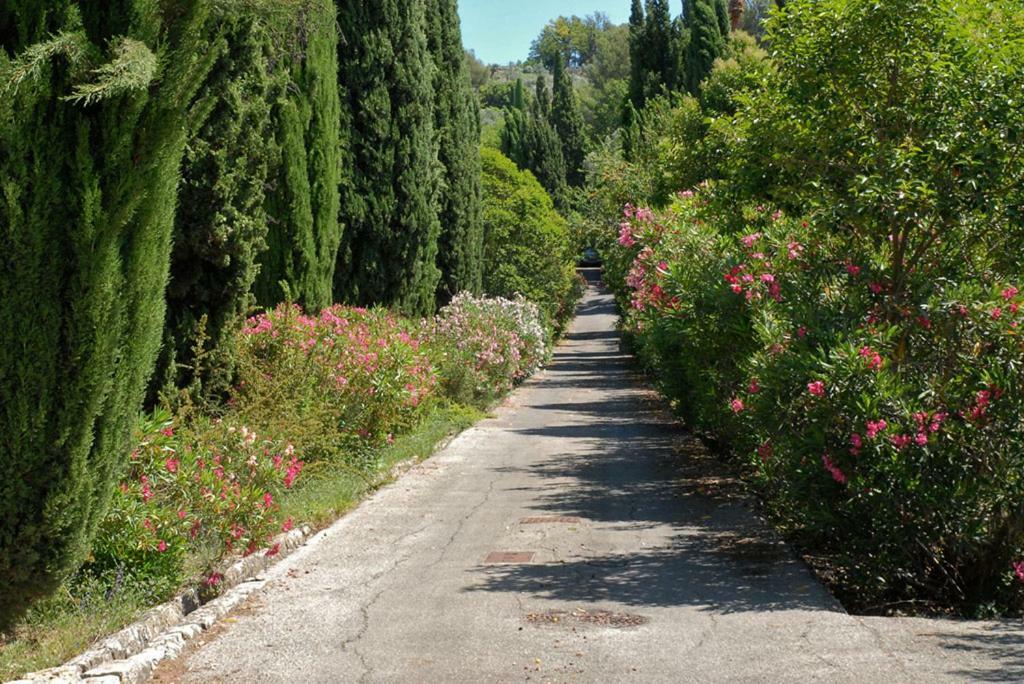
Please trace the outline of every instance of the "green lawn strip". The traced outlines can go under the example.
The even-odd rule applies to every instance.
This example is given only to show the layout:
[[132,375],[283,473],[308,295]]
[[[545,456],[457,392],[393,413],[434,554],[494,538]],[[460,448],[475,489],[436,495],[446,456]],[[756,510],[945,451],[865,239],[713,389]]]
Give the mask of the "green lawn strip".
[[[26,673],[57,666],[86,650],[98,640],[130,624],[153,605],[142,594],[127,587],[108,600],[101,589],[69,586],[53,597],[37,605],[17,629],[14,641],[0,642],[0,680],[16,679]],[[370,474],[337,462],[304,473],[300,484],[281,501],[284,516],[293,518],[298,523],[308,523],[317,528],[325,527],[358,504],[366,495],[393,479],[396,466],[421,461],[432,455],[443,441],[471,426],[486,415],[475,408],[453,404],[441,404],[429,409],[417,427],[410,432],[396,437],[395,442],[378,452],[378,467]]]

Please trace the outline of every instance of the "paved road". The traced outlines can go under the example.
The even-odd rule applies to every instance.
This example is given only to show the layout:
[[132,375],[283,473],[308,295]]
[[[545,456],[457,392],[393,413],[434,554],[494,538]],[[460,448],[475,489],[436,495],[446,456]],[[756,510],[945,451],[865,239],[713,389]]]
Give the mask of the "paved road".
[[763,527],[712,459],[666,415],[633,376],[617,342],[611,297],[592,288],[569,335],[548,370],[522,387],[498,412],[333,526],[319,542],[301,550],[271,571],[268,584],[210,641],[161,671],[161,681],[216,682],[563,682],[1000,681],[1024,681],[1024,632],[1018,623],[961,623],[920,620],[862,619],[848,616],[800,562]]

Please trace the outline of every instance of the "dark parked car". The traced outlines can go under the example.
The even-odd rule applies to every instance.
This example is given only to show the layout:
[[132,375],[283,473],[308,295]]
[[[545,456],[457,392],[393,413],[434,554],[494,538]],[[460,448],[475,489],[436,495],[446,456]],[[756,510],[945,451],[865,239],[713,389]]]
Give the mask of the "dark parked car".
[[589,247],[584,249],[578,260],[578,266],[585,267],[593,267],[600,266],[602,263],[601,257],[594,247]]

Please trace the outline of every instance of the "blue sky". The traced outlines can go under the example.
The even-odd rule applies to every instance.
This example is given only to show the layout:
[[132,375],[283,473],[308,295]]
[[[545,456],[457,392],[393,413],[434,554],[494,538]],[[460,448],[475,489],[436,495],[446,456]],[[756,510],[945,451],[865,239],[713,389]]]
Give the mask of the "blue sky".
[[628,19],[630,0],[459,0],[464,46],[474,51],[483,62],[502,64],[527,58],[530,45],[548,21],[560,15],[570,16],[575,15],[582,16],[599,11],[606,13],[614,23],[625,23]]

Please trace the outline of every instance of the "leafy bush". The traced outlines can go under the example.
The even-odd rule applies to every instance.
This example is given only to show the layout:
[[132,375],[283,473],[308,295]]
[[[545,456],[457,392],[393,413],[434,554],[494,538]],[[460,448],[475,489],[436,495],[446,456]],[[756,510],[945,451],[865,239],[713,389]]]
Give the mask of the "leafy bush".
[[418,419],[422,402],[435,394],[436,374],[417,334],[418,323],[381,310],[335,306],[324,310],[319,316],[307,316],[297,305],[284,305],[248,320],[240,344],[240,382],[231,405],[257,431],[288,435],[310,462],[330,456],[361,453],[360,445],[382,444],[390,434],[410,428]]
[[[727,232],[704,197],[685,196],[665,215],[633,209],[621,229],[618,260],[632,263],[626,279],[630,300],[625,329],[635,337],[640,354],[694,425],[709,432],[748,460],[776,519],[811,548],[828,555],[845,590],[863,606],[906,600],[979,612],[1024,610],[1024,582],[1018,573],[1024,552],[1024,393],[1019,370],[1024,363],[1022,295],[1013,283],[993,274],[958,281],[922,271],[910,291],[919,295],[897,302],[886,262],[870,245],[851,245],[837,238],[820,216],[798,221],[761,206],[740,211],[750,231],[743,235]],[[896,305],[898,316],[886,315]]]
[[548,324],[560,330],[574,311],[577,300],[573,294],[574,271],[569,246],[569,231],[567,223],[555,210],[551,199],[530,172],[519,170],[514,163],[496,150],[485,148],[481,150],[483,165],[484,218],[486,237],[485,250],[484,291],[490,295],[507,298],[522,295],[540,307]]
[[467,293],[461,293],[426,326],[432,358],[439,370],[442,389],[448,397],[463,403],[486,405],[538,370],[547,357],[548,339],[538,307],[520,296],[513,300],[498,298],[477,298]]
[[[259,437],[254,431],[223,421],[179,428],[168,414],[160,412],[141,422],[137,438],[138,446],[131,454],[130,469],[114,497],[112,506],[99,531],[87,572],[105,579],[113,588],[120,584],[146,587],[156,601],[177,589],[189,570],[202,572],[211,588],[219,582],[218,565],[226,553],[252,554],[262,549],[270,556],[278,552],[276,547],[267,548],[275,534],[291,528],[291,521],[280,520],[278,500],[283,492],[293,486],[304,466],[291,445]],[[199,562],[199,567],[189,567],[189,563]]]

